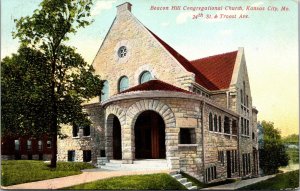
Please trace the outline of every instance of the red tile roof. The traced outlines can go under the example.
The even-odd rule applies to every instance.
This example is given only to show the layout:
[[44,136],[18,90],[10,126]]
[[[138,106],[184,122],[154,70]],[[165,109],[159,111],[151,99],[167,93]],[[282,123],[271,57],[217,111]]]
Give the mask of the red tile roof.
[[159,80],[150,80],[150,81],[143,83],[128,89],[124,91],[120,92],[120,94],[129,92],[138,91],[151,91],[156,90],[165,91],[169,91],[182,92],[191,94],[193,93],[186,90],[182,89],[167,83]]
[[192,61],[189,61],[170,46],[151,31],[147,29],[164,47],[186,70],[195,74],[195,81],[199,84],[205,88],[209,90],[216,90],[225,89],[229,88],[235,62],[236,54],[237,56],[237,51],[218,55],[200,59]]
[[237,55],[238,51],[232,51],[234,52],[230,52],[199,59],[198,60],[190,61],[191,64],[207,78],[218,88],[216,89],[225,89],[229,88],[231,81],[232,76]]

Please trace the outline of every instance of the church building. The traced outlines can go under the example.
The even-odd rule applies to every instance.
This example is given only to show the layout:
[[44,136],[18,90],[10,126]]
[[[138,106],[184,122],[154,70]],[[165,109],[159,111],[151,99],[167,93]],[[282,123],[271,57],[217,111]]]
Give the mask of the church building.
[[257,111],[252,105],[252,100],[246,64],[244,48],[233,51],[195,60],[188,60],[175,50],[152,31],[143,25],[131,12],[132,6],[129,2],[117,6],[117,14],[93,62],[95,73],[105,80],[101,96],[93,99],[84,107],[92,122],[91,127],[78,127],[66,126],[61,129],[62,133],[69,136],[64,139],[58,139],[58,160],[65,161],[89,161],[102,167],[108,166],[114,161],[119,161],[120,166],[130,166],[142,161],[146,164],[157,161],[167,169],[184,172],[206,183],[221,181],[229,178],[250,177],[258,176],[258,172]]

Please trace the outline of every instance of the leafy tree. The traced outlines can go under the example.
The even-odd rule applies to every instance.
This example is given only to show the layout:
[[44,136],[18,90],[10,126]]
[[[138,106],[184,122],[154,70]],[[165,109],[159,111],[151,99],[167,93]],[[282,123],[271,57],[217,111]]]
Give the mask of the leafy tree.
[[274,128],[274,124],[275,123],[271,122],[262,121],[261,125],[262,125],[264,132],[264,143],[262,148],[260,151],[259,159],[260,161],[260,166],[265,174],[272,174],[278,172],[278,168],[281,166],[287,166],[288,164],[289,159],[284,145],[281,138],[280,132],[279,130]]
[[299,144],[299,135],[295,134],[291,134],[287,136],[288,137],[283,138],[283,141],[286,143]]
[[[32,16],[21,17],[19,20],[15,20],[17,30],[13,34],[14,38],[19,38],[22,46],[30,47],[37,51],[41,52],[44,56],[45,61],[44,64],[47,65],[47,77],[46,81],[47,87],[45,105],[49,119],[47,122],[50,130],[49,135],[51,136],[53,148],[52,151],[51,166],[55,168],[57,157],[57,135],[59,134],[60,124],[72,123],[85,124],[89,122],[86,116],[82,111],[82,105],[83,101],[97,95],[101,92],[102,84],[98,76],[93,75],[93,68],[86,63],[80,55],[75,52],[74,48],[65,45],[69,39],[70,35],[74,35],[79,28],[85,27],[91,23],[89,17],[92,4],[92,0],[43,0],[40,4],[39,9],[35,10]],[[38,114],[36,117],[41,118]]]

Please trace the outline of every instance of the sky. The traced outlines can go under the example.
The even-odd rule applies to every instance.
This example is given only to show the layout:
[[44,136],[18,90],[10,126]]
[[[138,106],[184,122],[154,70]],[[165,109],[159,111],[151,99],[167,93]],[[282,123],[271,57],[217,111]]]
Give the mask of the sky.
[[[298,126],[299,122],[298,61],[298,6],[296,0],[178,0],[128,0],[132,5],[132,13],[147,27],[189,60],[195,59],[236,50],[240,47],[244,47],[253,103],[258,110],[258,121],[264,120],[274,122],[275,127],[281,130],[282,135],[286,135],[299,132]],[[92,62],[116,14],[116,6],[127,1],[121,0],[94,0],[94,5],[91,12],[94,22],[89,26],[78,31],[75,36],[70,36],[71,40],[67,44],[76,47],[78,52],[83,56],[88,63]],[[13,39],[11,33],[16,30],[14,20],[24,16],[30,16],[42,0],[1,0],[1,59],[16,52],[19,45],[17,39]],[[222,7],[222,10],[203,11],[183,10],[184,7],[207,7],[214,6]],[[170,10],[166,11],[150,10],[151,6],[162,7],[180,6],[182,10]],[[248,15],[248,18],[242,18],[220,19],[221,14],[226,15]],[[240,7],[244,10],[225,10],[226,7]],[[205,19],[207,14],[219,17],[215,19]],[[247,7],[252,9],[264,7],[264,10],[247,10]],[[193,19],[194,15],[200,14],[204,16]],[[289,11],[281,11],[281,7],[287,7]]]

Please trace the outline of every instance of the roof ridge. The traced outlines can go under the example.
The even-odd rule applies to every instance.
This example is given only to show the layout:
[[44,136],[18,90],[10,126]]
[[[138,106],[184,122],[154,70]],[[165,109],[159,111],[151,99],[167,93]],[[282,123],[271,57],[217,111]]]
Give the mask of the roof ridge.
[[218,54],[205,57],[192,60],[189,61],[192,62],[198,61],[204,59],[206,59],[218,56],[222,56],[236,52],[238,52],[238,50],[234,50],[236,51],[227,52]]
[[[166,49],[186,70],[195,74],[195,81],[200,85],[209,90],[211,88],[217,88],[217,86],[209,79],[204,75],[187,59],[179,53],[173,48],[159,37],[149,29],[145,26],[146,30],[147,29]],[[179,59],[183,59],[182,61]]]

